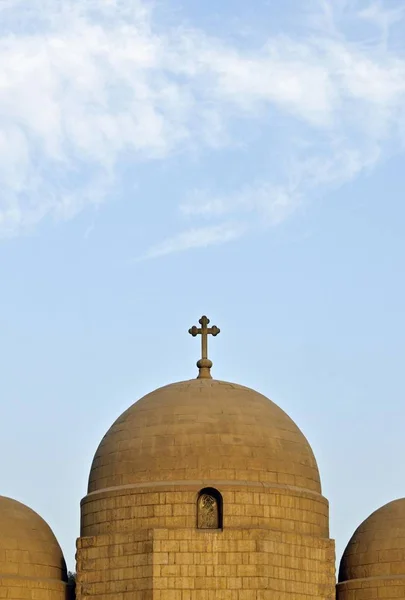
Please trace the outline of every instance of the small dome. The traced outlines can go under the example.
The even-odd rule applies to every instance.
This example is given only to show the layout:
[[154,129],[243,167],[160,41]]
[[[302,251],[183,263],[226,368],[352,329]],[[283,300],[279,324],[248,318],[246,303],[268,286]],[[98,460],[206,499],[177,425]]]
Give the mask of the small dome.
[[319,472],[311,447],[302,433],[288,415],[269,399],[254,390],[236,384],[209,379],[196,379],[162,387],[139,400],[118,418],[104,437],[95,455],[89,478],[89,493],[102,490],[148,482],[212,481],[267,482],[321,493]]
[[399,499],[389,503],[375,511],[360,525],[353,535],[345,550],[341,561],[339,573],[339,583],[360,579],[405,576],[405,499]]
[[[66,567],[61,549],[52,531],[45,521],[35,512],[20,502],[9,498],[0,496],[0,587],[7,587],[6,579],[14,580],[22,578],[26,579],[66,581]],[[18,585],[10,583],[8,587],[13,588]],[[10,594],[6,597],[23,597]]]

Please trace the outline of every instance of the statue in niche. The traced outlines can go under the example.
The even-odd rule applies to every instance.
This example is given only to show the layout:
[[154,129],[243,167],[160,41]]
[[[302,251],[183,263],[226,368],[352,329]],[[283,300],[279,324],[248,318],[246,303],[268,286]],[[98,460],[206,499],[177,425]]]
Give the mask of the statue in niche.
[[198,522],[198,528],[203,529],[219,529],[219,508],[217,499],[211,494],[204,493],[199,496],[198,502]]

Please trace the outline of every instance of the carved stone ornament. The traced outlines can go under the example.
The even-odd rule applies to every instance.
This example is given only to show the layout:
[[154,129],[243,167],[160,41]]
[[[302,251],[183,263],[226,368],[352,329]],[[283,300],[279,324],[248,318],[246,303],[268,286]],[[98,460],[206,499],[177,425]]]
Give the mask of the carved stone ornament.
[[211,495],[207,494],[202,494],[198,502],[198,527],[202,529],[218,529],[219,525],[219,518],[218,503],[216,499]]

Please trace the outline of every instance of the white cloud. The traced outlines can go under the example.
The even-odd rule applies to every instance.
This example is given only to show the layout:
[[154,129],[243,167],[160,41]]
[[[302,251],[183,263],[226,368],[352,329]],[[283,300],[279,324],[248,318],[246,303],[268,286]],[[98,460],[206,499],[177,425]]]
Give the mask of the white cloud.
[[[14,235],[38,224],[46,218],[67,219],[109,197],[122,158],[133,161],[160,160],[176,152],[188,152],[190,148],[222,148],[239,140],[234,127],[240,120],[250,119],[261,123],[269,138],[265,143],[285,158],[242,188],[214,194],[210,187],[182,203],[181,214],[190,228],[149,251],[148,257],[229,240],[242,235],[242,230],[232,224],[244,218],[251,228],[263,223],[274,226],[290,216],[306,198],[343,183],[376,164],[380,157],[400,147],[399,130],[404,128],[405,84],[405,58],[389,45],[390,28],[404,16],[401,10],[384,11],[382,3],[355,3],[362,8],[356,12],[351,1],[318,2],[311,23],[327,23],[327,36],[319,27],[306,36],[288,36],[288,32],[268,39],[263,47],[244,45],[243,49],[195,29],[169,29],[158,22],[150,5],[141,0],[64,0],[4,1],[0,5],[0,187],[0,235]],[[385,24],[377,42],[347,41],[344,36],[344,18]],[[212,220],[208,225],[193,227],[196,217]],[[281,120],[290,124],[279,134],[274,126]]]
[[380,0],[378,0],[369,4],[358,13],[359,17],[375,25],[382,32],[381,41],[382,45],[386,47],[389,40],[390,31],[391,27],[403,19],[405,11],[405,7],[400,4],[394,8],[391,9],[384,6]]
[[329,74],[322,61],[314,60],[316,56],[310,45],[295,43],[284,37],[276,38],[257,51],[244,53],[222,45],[217,41],[195,34],[187,39],[187,49],[189,53],[189,59],[183,67],[186,73],[191,73],[195,76],[209,75],[212,81],[211,94],[216,99],[239,110],[253,112],[262,106],[267,107],[272,105],[313,124],[323,125],[330,120],[335,100],[335,92],[331,83]]
[[218,196],[207,191],[197,190],[192,196],[188,202],[180,206],[181,213],[189,218],[194,216],[206,218],[217,217],[222,218],[237,212],[244,215],[246,220],[250,214],[260,215],[266,225],[276,225],[282,222],[289,216],[299,203],[299,194],[295,186],[277,187],[266,182],[250,186],[230,195]]
[[143,256],[139,260],[159,257],[192,249],[209,247],[208,246],[221,244],[235,240],[244,235],[245,229],[243,225],[235,223],[224,223],[219,225],[202,227],[190,229],[168,239],[153,247]]
[[243,220],[246,232],[252,228],[266,228],[278,225],[292,215],[301,205],[307,196],[314,195],[316,190],[338,187],[344,181],[349,181],[363,171],[367,171],[374,166],[380,157],[380,151],[378,145],[360,149],[350,148],[336,142],[331,156],[311,156],[289,164],[289,173],[283,184],[276,185],[265,181],[255,183],[235,192],[219,196],[212,190],[195,190],[180,207],[181,214],[189,220],[194,218],[212,220],[228,218],[232,219],[239,218]]

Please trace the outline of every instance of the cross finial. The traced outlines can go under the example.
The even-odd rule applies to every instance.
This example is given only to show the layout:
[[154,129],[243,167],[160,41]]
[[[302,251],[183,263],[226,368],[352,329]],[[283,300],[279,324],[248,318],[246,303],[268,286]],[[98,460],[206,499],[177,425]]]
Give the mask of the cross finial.
[[210,370],[212,366],[212,361],[208,359],[207,353],[208,351],[208,334],[215,336],[220,333],[220,329],[216,326],[208,327],[210,320],[206,316],[202,316],[199,320],[201,327],[194,326],[189,329],[189,333],[194,337],[201,334],[202,350],[202,358],[197,362],[197,366],[199,369],[199,373],[198,378],[212,378],[211,375]]

